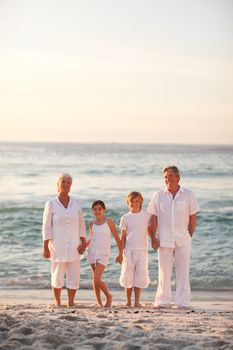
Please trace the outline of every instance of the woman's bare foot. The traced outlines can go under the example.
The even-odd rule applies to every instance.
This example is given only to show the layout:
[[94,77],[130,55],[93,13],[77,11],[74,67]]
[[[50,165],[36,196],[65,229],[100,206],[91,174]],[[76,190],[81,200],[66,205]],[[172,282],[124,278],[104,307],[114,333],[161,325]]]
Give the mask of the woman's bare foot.
[[112,301],[112,296],[110,293],[107,297],[107,300],[105,304],[105,307],[111,307]]
[[98,303],[97,301],[96,306],[98,308],[102,308],[103,306],[103,304],[102,303]]
[[67,308],[77,308],[77,305],[75,303],[71,303],[67,302]]
[[140,303],[136,303],[135,302],[134,307],[139,308],[143,307],[142,306]]

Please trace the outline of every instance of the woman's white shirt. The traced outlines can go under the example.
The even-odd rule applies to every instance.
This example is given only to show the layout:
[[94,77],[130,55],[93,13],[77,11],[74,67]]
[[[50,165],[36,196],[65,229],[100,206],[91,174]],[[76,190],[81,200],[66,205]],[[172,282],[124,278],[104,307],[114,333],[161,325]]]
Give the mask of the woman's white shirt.
[[67,208],[64,207],[57,197],[46,202],[44,210],[42,232],[43,240],[49,240],[49,247],[51,256],[51,260],[59,262],[67,262],[79,260],[80,256],[77,249],[80,244],[80,237],[86,237],[86,228],[83,214],[79,199],[71,196]]

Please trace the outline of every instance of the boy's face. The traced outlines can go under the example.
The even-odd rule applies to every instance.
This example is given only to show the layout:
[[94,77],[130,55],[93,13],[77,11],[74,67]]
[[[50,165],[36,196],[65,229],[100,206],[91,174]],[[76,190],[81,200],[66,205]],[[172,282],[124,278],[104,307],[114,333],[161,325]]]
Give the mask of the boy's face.
[[142,201],[140,197],[134,197],[136,198],[132,198],[128,203],[128,206],[129,210],[133,213],[137,213],[141,211]]

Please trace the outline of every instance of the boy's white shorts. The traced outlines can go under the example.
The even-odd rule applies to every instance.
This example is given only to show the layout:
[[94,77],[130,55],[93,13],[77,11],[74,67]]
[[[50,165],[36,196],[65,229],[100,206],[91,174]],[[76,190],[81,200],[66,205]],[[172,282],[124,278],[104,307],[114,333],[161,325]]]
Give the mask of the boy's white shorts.
[[150,281],[148,273],[148,251],[143,249],[133,250],[126,250],[124,254],[122,265],[120,278],[119,281],[121,286],[125,288],[133,288],[131,287],[145,288],[149,285]]
[[80,275],[80,260],[76,260],[78,261],[68,262],[57,262],[51,261],[51,283],[52,287],[57,288],[62,288],[64,285],[64,277],[66,274],[66,287],[69,289],[78,289],[79,287]]
[[99,253],[98,250],[93,249],[89,249],[88,252],[88,260],[89,264],[96,264],[97,262],[105,266],[107,266],[109,261],[110,254],[109,253],[103,254],[104,253]]

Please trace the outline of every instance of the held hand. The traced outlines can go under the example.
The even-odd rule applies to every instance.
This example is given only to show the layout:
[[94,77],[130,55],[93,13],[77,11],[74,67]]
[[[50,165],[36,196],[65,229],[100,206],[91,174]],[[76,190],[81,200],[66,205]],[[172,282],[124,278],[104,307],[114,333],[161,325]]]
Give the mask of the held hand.
[[156,240],[152,240],[152,248],[155,250],[159,249],[160,246],[158,241]]
[[48,247],[44,247],[42,252],[42,256],[47,259],[51,258],[50,257],[50,251]]
[[115,262],[121,264],[122,264],[123,259],[122,254],[120,254],[116,257]]
[[82,243],[82,244],[79,245],[78,250],[79,254],[82,254],[80,255],[84,254],[86,247],[86,245]]

